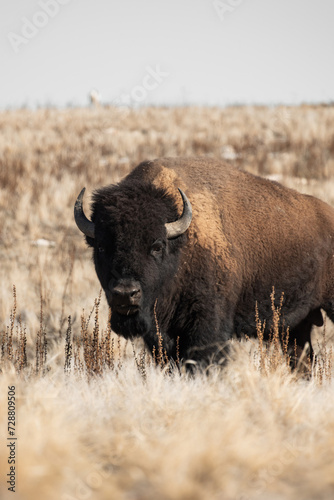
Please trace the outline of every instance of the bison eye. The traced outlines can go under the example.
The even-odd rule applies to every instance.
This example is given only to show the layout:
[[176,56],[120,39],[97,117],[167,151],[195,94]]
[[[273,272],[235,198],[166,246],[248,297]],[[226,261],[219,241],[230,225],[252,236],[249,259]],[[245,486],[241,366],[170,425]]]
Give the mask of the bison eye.
[[105,250],[103,246],[99,245],[98,248],[98,252],[101,254],[103,254]]
[[153,257],[157,258],[161,258],[161,257],[163,253],[164,246],[162,241],[160,240],[156,240],[151,247],[150,252]]

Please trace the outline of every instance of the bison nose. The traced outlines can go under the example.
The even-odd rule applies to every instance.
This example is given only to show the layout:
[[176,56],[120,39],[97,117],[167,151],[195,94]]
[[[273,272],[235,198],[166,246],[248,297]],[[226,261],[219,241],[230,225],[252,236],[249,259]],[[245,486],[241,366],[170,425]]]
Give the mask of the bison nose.
[[140,283],[132,281],[131,282],[122,280],[122,281],[117,283],[111,290],[112,298],[112,305],[117,308],[127,308],[135,306],[139,306],[142,294]]

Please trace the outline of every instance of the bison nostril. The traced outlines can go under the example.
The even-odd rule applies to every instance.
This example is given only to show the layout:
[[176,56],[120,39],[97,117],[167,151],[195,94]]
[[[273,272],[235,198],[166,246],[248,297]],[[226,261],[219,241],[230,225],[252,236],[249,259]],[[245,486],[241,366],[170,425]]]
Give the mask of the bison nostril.
[[112,291],[113,295],[121,297],[134,297],[140,294],[142,292],[138,289],[127,289],[119,287],[115,287]]

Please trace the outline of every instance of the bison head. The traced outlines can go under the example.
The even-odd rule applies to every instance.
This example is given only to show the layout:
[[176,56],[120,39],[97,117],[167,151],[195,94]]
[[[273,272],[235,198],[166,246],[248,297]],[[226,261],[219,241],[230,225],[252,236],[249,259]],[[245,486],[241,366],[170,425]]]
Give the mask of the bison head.
[[93,248],[94,261],[97,274],[111,309],[111,328],[117,333],[125,337],[142,336],[149,334],[154,324],[153,310],[156,299],[162,303],[172,299],[176,275],[178,271],[181,249],[184,243],[185,234],[190,224],[192,217],[191,205],[185,194],[179,189],[183,202],[183,212],[180,218],[174,200],[162,190],[149,185],[144,186],[110,186],[100,189],[93,195],[92,220],[86,218],[82,205],[85,188],[80,193],[75,204],[74,213],[77,226],[85,234],[87,243]]

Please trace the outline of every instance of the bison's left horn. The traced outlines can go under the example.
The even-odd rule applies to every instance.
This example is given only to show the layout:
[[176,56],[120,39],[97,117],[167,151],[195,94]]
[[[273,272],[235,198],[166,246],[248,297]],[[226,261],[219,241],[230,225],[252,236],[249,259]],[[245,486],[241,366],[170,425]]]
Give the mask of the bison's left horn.
[[95,224],[88,219],[84,213],[83,208],[83,197],[85,192],[85,188],[83,188],[78,196],[74,206],[74,215],[75,221],[79,229],[87,236],[94,239],[95,235]]
[[191,222],[192,218],[192,209],[191,204],[187,197],[180,188],[179,190],[183,201],[183,212],[181,216],[177,221],[170,223],[166,223],[165,225],[167,233],[167,238],[170,239],[175,238],[183,234],[188,228]]

